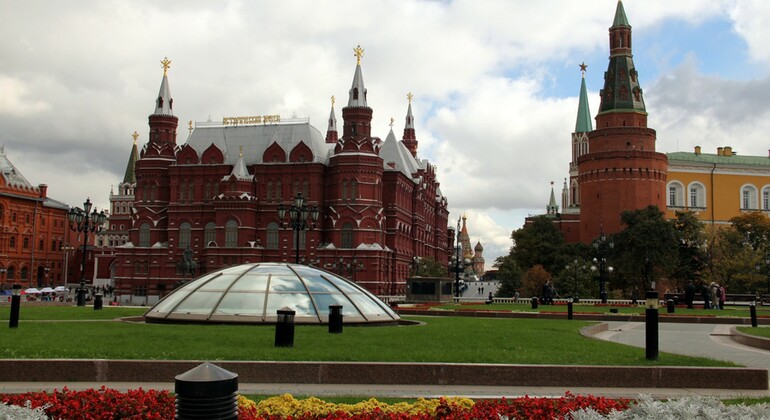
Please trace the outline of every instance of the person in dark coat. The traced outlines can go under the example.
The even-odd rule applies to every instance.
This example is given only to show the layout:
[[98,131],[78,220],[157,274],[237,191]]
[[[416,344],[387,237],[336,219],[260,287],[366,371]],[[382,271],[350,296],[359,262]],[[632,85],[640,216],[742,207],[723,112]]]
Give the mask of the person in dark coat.
[[693,309],[693,302],[695,297],[696,289],[695,285],[693,283],[691,279],[686,286],[685,289],[685,302],[687,306],[688,309]]

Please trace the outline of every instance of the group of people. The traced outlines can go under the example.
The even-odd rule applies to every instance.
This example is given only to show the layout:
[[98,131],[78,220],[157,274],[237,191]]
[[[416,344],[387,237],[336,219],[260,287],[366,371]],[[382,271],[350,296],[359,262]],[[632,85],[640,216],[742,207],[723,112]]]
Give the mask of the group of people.
[[547,305],[553,305],[554,301],[554,297],[558,297],[558,293],[553,285],[550,281],[546,281],[542,286],[540,303]]
[[725,288],[716,282],[712,282],[708,285],[704,283],[696,285],[691,282],[690,281],[685,289],[685,301],[690,309],[693,305],[696,294],[699,294],[704,303],[704,309],[724,309],[725,299],[726,293]]

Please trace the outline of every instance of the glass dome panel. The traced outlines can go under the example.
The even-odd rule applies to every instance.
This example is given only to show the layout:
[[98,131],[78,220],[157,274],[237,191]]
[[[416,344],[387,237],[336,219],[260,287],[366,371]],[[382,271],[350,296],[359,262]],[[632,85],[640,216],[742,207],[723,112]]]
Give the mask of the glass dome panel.
[[257,316],[262,316],[264,311],[265,293],[244,293],[232,292],[225,295],[220,303],[214,312],[215,315],[231,314]]
[[396,324],[400,318],[386,305],[371,293],[354,283],[333,273],[313,267],[286,263],[254,263],[230,267],[207,274],[186,284],[170,293],[145,314],[146,322],[243,323],[275,323],[277,310],[287,307],[295,311],[295,323],[328,323],[329,305],[340,304],[346,323],[377,323]]
[[223,294],[222,292],[208,292],[196,291],[198,292],[189,294],[174,310],[173,312],[195,314],[210,314],[213,310],[218,300],[219,301]]

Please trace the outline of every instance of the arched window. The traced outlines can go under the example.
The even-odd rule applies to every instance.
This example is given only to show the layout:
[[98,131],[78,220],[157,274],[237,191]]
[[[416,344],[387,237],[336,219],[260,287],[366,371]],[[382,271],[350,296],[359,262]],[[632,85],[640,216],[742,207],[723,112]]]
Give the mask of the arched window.
[[179,230],[179,248],[184,249],[191,245],[191,226],[189,223],[185,222],[180,225]]
[[20,272],[20,280],[28,280],[29,275],[28,268],[23,266]]
[[216,243],[216,226],[214,222],[208,222],[204,228],[204,246],[209,248],[210,244]]
[[11,236],[9,240],[9,248],[12,249],[12,250],[16,248],[16,237],[12,236]]
[[758,207],[757,196],[757,192],[756,188],[752,185],[744,185],[741,189],[741,210],[756,210]]
[[770,210],[770,186],[765,186],[762,190],[762,207],[760,207],[764,210]]
[[281,181],[276,181],[275,186],[275,199],[280,202],[283,198],[282,183]]
[[347,181],[343,181],[342,186],[342,194],[341,196],[342,200],[347,200],[348,194],[348,183]]
[[7,270],[6,275],[6,279],[10,282],[12,282],[15,278],[15,271],[14,267],[8,267]]
[[225,229],[225,247],[230,248],[237,247],[238,242],[238,238],[237,231],[238,226],[237,222],[233,220],[229,220],[226,224]]
[[267,225],[267,238],[266,236],[267,244],[267,249],[279,249],[279,228],[278,223],[272,222]]
[[54,238],[51,242],[51,251],[56,251],[56,247],[57,243],[55,239]]
[[668,184],[668,198],[667,203],[668,207],[684,207],[684,189],[682,184],[678,182],[674,181]]
[[42,239],[39,240],[38,249],[39,251],[43,251],[44,249],[44,240]]
[[341,228],[341,248],[353,248],[353,223],[344,223]]
[[302,184],[302,191],[303,197],[310,198],[309,188],[309,184],[307,180],[304,180]]
[[692,209],[702,209],[706,207],[705,200],[705,187],[701,184],[696,182],[689,185],[689,207]]
[[186,199],[186,193],[187,189],[186,184],[184,181],[180,184],[179,189],[179,202],[184,202]]
[[203,198],[204,200],[208,200],[212,197],[210,195],[211,189],[211,185],[210,181],[206,181],[205,185],[204,186],[204,193]]
[[150,227],[148,223],[143,223],[139,229],[139,247],[150,247]]
[[267,183],[266,190],[266,199],[268,202],[272,201],[273,193],[273,183],[274,182],[270,181]]
[[189,188],[188,194],[188,198],[190,202],[196,201],[195,200],[195,186],[194,182],[191,181],[188,185],[188,190]]
[[356,200],[358,196],[357,186],[357,182],[356,180],[352,180],[350,186],[350,199],[352,200]]
[[27,238],[23,238],[23,249],[26,250],[29,248],[29,239]]

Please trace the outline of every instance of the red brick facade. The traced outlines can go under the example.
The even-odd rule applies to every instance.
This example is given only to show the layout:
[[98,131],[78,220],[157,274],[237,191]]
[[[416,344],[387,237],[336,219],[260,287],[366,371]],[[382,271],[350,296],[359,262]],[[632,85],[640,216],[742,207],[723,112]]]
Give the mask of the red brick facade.
[[[177,118],[173,115],[167,75],[163,79],[155,113],[149,117],[150,135],[136,163],[136,189],[127,244],[116,247],[115,278],[116,294],[152,300],[190,277],[181,267],[185,249],[189,246],[199,274],[242,263],[295,260],[295,231],[282,228],[277,212],[280,204],[288,206],[297,191],[321,212],[316,227],[298,234],[300,261],[342,274],[377,294],[403,294],[414,256],[447,262],[447,202],[440,192],[433,165],[412,155],[402,140],[397,142],[391,130],[385,142],[370,135],[372,111],[366,104],[366,93],[358,64],[348,106],[342,109],[343,131],[338,142],[333,109],[325,137],[306,120],[283,120],[273,116],[226,119],[221,123],[198,123],[183,146],[176,143]],[[405,129],[405,137],[412,137],[409,144],[416,148],[416,140]]]

